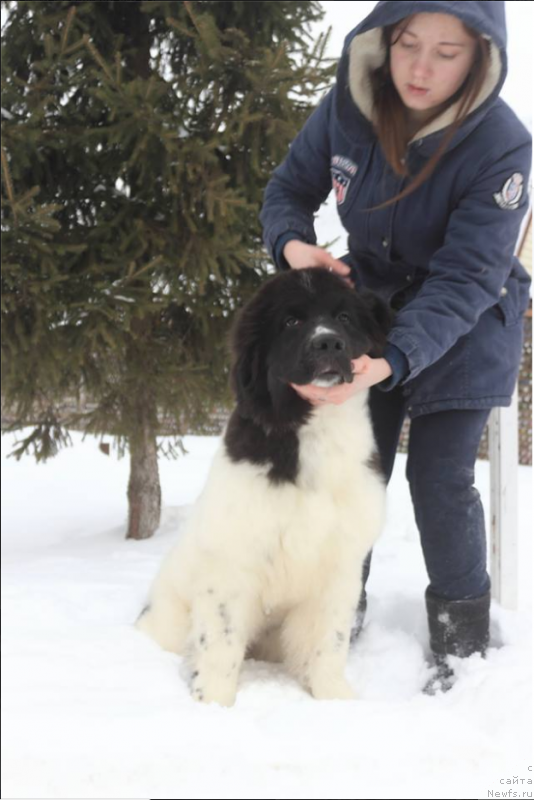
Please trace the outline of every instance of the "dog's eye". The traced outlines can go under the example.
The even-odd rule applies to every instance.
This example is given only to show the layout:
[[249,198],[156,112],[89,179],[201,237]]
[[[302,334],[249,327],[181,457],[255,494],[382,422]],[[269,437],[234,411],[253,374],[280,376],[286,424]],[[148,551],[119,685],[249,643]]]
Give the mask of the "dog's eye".
[[351,321],[350,315],[346,312],[341,312],[338,316],[337,318],[340,322],[345,323],[350,323]]
[[297,318],[292,316],[290,316],[285,319],[284,326],[287,327],[295,327],[299,325],[301,321]]

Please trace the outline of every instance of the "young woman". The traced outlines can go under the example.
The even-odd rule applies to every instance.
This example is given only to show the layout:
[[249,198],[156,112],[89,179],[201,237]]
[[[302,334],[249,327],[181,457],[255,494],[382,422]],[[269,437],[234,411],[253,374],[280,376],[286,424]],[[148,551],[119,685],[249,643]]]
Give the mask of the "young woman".
[[[363,357],[354,362],[355,382],[328,389],[305,385],[294,388],[311,403],[344,402],[351,393],[370,388],[370,409],[386,477],[391,475],[401,427],[407,413],[411,419],[407,474],[429,580],[426,596],[431,648],[437,661],[436,688],[448,688],[454,679],[448,657],[484,653],[489,643],[490,580],[486,568],[486,539],[482,504],[473,484],[477,449],[492,406],[509,406],[520,364],[524,312],[528,303],[529,277],[513,254],[526,207],[531,155],[531,136],[499,94],[507,72],[504,2],[434,2],[379,2],[369,16],[347,36],[334,85],[293,142],[288,155],[267,186],[261,216],[266,244],[279,268],[326,267],[341,274],[357,288],[371,289],[388,301],[396,313],[383,358]],[[334,187],[340,219],[348,232],[349,254],[338,261],[317,245],[312,216]],[[359,611],[366,609],[363,593]]]

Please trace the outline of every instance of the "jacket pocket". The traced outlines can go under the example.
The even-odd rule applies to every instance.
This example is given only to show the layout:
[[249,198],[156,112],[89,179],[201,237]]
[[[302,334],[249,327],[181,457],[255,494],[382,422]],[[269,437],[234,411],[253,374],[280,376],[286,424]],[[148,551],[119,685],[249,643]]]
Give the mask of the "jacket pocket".
[[516,324],[522,318],[523,312],[522,305],[520,301],[520,294],[519,283],[517,279],[511,276],[507,280],[505,285],[501,291],[501,297],[498,303],[493,307],[498,311],[505,326],[511,326]]

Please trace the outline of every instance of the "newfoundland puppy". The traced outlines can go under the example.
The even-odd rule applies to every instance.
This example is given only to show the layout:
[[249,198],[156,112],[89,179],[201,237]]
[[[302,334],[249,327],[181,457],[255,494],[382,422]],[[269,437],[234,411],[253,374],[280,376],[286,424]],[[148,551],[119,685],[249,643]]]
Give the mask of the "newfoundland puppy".
[[234,326],[232,381],[236,403],[204,488],[193,509],[180,541],[165,559],[154,582],[148,604],[136,625],[168,651],[185,655],[191,670],[191,688],[194,699],[228,706],[234,704],[241,665],[245,657],[284,662],[287,669],[315,698],[338,699],[355,697],[345,677],[350,632],[361,590],[362,563],[382,528],[385,503],[385,482],[376,467],[376,454],[365,390],[340,405],[311,406],[289,384],[330,386],[353,379],[350,361],[365,354],[380,356],[390,322],[388,307],[372,294],[355,292],[342,278],[320,267],[280,273],[266,282],[241,312]]

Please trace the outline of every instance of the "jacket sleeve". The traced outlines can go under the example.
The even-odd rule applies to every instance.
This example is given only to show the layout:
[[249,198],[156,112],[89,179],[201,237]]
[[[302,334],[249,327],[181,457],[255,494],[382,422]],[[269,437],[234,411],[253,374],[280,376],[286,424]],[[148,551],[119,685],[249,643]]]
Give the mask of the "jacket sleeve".
[[443,244],[434,255],[429,265],[429,274],[417,296],[398,313],[387,341],[400,349],[408,359],[409,371],[402,382],[412,379],[446,353],[462,335],[467,334],[476,324],[481,314],[500,300],[504,285],[510,274],[514,251],[523,217],[528,207],[528,184],[531,161],[531,141],[499,156],[485,158],[485,168],[481,169],[472,184],[450,216]]
[[334,89],[331,89],[309,118],[290,146],[289,153],[281,165],[275,169],[271,178],[266,187],[260,217],[260,221],[263,227],[264,241],[268,251],[278,267],[286,266],[280,256],[281,247],[277,247],[277,243],[284,234],[291,232],[295,236],[285,238],[284,244],[291,238],[296,238],[314,245],[317,241],[314,226],[314,214],[326,199],[332,188],[330,170],[330,117],[332,106]]

